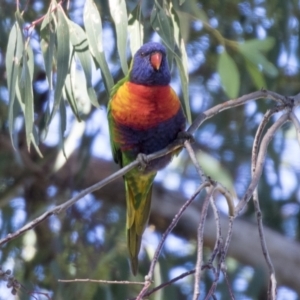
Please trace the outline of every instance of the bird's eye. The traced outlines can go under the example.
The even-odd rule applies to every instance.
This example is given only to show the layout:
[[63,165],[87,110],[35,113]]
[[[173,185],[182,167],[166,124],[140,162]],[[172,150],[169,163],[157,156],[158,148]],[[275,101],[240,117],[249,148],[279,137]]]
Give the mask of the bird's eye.
[[146,56],[145,52],[141,52],[140,56],[141,54],[141,57],[145,57]]

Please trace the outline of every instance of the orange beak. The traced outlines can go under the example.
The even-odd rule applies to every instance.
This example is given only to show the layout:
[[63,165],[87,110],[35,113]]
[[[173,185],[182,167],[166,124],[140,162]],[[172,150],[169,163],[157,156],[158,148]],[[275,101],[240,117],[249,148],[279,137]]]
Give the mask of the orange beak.
[[153,52],[155,53],[151,54],[150,58],[150,62],[153,67],[155,70],[159,70],[161,64],[162,58],[162,53],[160,52]]

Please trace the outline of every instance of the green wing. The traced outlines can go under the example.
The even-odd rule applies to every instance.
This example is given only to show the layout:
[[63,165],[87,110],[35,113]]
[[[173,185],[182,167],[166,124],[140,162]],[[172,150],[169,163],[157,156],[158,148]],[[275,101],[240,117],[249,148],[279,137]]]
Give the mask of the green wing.
[[111,103],[114,96],[117,92],[120,86],[121,86],[126,82],[129,80],[129,72],[127,76],[117,82],[113,87],[110,94],[110,100],[109,100],[107,109],[108,109],[107,115],[109,127],[110,142],[111,146],[111,150],[113,155],[114,161],[120,165],[122,167],[123,167],[122,154],[120,148],[118,144],[114,142],[115,140],[115,131],[116,125],[111,113]]

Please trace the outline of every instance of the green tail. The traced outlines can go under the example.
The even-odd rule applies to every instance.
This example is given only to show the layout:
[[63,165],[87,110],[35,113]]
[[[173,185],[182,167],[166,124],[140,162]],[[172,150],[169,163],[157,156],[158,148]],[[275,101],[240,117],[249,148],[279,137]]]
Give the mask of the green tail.
[[132,271],[135,276],[137,274],[138,266],[138,255],[140,250],[142,235],[147,225],[150,213],[151,203],[152,189],[152,185],[154,178],[156,174],[151,174],[143,175],[139,174],[138,176],[125,177],[126,198],[127,210],[127,219],[126,223],[127,233],[127,244],[130,257]]

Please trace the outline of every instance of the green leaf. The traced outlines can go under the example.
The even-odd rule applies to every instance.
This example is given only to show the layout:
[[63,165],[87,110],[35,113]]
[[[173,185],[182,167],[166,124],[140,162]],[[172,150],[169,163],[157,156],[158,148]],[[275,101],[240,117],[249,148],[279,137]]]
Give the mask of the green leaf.
[[166,14],[166,12],[164,8],[160,6],[160,5],[157,0],[155,0],[154,6],[151,14],[150,21],[152,28],[159,34],[163,41],[169,49],[173,52],[174,52],[174,48],[175,44],[174,34],[172,24],[172,20],[170,16]]
[[129,17],[128,26],[130,45],[130,46],[132,57],[136,53],[139,48],[143,45],[143,39],[144,37],[143,26],[141,22],[141,7],[138,3],[134,10],[130,13]]
[[6,61],[7,79],[9,95],[9,113],[8,117],[9,121],[9,130],[12,143],[15,148],[14,135],[14,123],[16,115],[14,114],[15,108],[14,110],[15,104],[14,106],[16,92],[17,78],[20,71],[20,66],[22,58],[23,48],[24,48],[23,41],[22,33],[20,28],[18,22],[15,22],[10,32],[8,42],[6,56]]
[[266,51],[270,49],[270,48],[273,44],[272,39],[261,40],[253,40],[247,41],[243,43],[238,44],[238,48],[240,52],[244,57],[255,65],[259,65],[261,66],[263,71],[268,75],[272,77],[274,77],[278,75],[278,71],[276,67],[270,62],[268,61],[264,55],[259,51]]
[[84,24],[85,28],[90,49],[90,51],[96,60],[100,67],[102,76],[106,89],[108,96],[114,84],[114,83],[106,61],[103,49],[102,40],[102,27],[100,15],[96,6],[93,0],[86,0],[84,8]]
[[70,36],[71,42],[74,48],[75,52],[79,59],[85,75],[87,87],[87,89],[91,103],[96,107],[99,107],[99,105],[96,94],[93,88],[92,83],[92,62],[88,46],[88,41],[85,33],[81,27],[73,22],[69,20]]
[[55,35],[56,37],[55,30],[56,28],[51,11],[52,10],[49,10],[46,17],[44,19],[41,26],[41,41],[40,43],[45,65],[46,76],[48,81],[50,91],[53,87],[52,84],[52,66],[54,54],[55,44]]
[[223,51],[219,56],[217,68],[219,74],[221,79],[221,81],[225,91],[229,98],[236,98],[238,95],[239,90],[240,86],[240,77],[238,69],[235,62],[234,61],[226,51]]
[[66,129],[66,108],[64,104],[64,101],[60,101],[59,109],[60,119],[60,132],[59,130],[60,136],[60,145],[64,156],[66,159],[66,155],[64,145],[64,136]]
[[275,43],[275,39],[272,37],[267,37],[267,38],[263,40],[258,39],[254,39],[246,40],[243,44],[242,42],[241,47],[245,47],[252,50],[266,52],[270,50],[274,47]]
[[80,118],[78,109],[77,104],[74,93],[73,88],[73,86],[71,80],[71,76],[69,73],[66,78],[65,84],[64,89],[65,87],[65,95],[68,102],[72,110],[78,121],[81,121],[81,118]]
[[256,88],[259,89],[263,88],[267,88],[267,83],[266,85],[265,79],[262,73],[258,68],[258,67],[251,62],[247,60],[246,61],[246,67]]
[[39,142],[39,138],[37,130],[35,126],[33,126],[33,130],[31,136],[31,142],[38,154],[42,159],[43,157],[43,156],[38,147]]
[[68,73],[70,56],[70,45],[69,28],[67,19],[61,6],[59,6],[56,12],[58,21],[56,34],[57,48],[57,71],[56,86],[54,94],[54,104],[51,113],[50,117],[47,123],[50,124],[51,121],[54,115],[57,111],[59,107],[61,99],[63,87],[64,87],[66,77]]
[[[185,106],[185,110],[187,117],[188,121],[191,123],[192,120],[189,102],[189,94],[188,65],[186,52],[183,40],[180,38],[179,21],[178,17],[175,11],[171,5],[171,12],[166,7],[162,8],[156,0],[152,11],[150,21],[153,28],[160,36],[165,44],[168,50],[168,59],[170,67],[174,56],[179,72],[181,81],[181,85]],[[180,51],[180,55],[174,51],[175,42]]]
[[109,2],[110,12],[115,24],[116,29],[117,41],[117,46],[121,65],[124,75],[127,75],[128,71],[127,58],[126,52],[127,40],[127,12],[125,0],[109,0]]
[[171,2],[170,5],[171,21],[173,29],[173,33],[176,44],[177,45],[179,46],[180,44],[180,40],[181,36],[180,31],[181,33],[180,27],[180,23],[178,15]]
[[209,19],[206,14],[201,7],[198,0],[191,0],[187,1],[183,0],[172,0],[173,3],[175,8],[179,11],[185,13],[194,19],[195,18],[201,21],[205,22],[209,22]]
[[174,55],[179,72],[181,81],[181,87],[183,95],[185,111],[189,123],[192,123],[191,111],[190,107],[189,98],[189,88],[188,65],[188,60],[186,51],[183,39],[182,38],[180,32],[180,23],[179,18],[176,11],[171,2],[170,16],[171,14],[171,22],[173,29],[175,42],[180,51],[180,56],[176,53],[174,53]]
[[88,86],[87,91],[89,98],[90,99],[92,104],[95,105],[96,102],[98,105],[98,101],[97,96],[93,87],[89,87]]
[[26,50],[24,50],[23,53],[22,64],[22,68],[19,77],[19,84],[20,96],[21,100],[25,105],[25,109],[24,113],[25,119],[26,139],[28,150],[30,150],[30,146],[32,137],[31,136],[33,128],[34,120],[34,110],[33,101],[32,80],[29,68],[27,61],[27,55],[28,55]]
[[185,107],[185,112],[189,123],[191,124],[192,122],[191,112],[189,100],[189,88],[188,67],[188,61],[184,43],[184,42],[182,38],[180,46],[181,54],[181,59],[176,53],[174,57],[175,57],[176,62],[177,66],[179,70],[181,82],[181,87],[183,95]]

